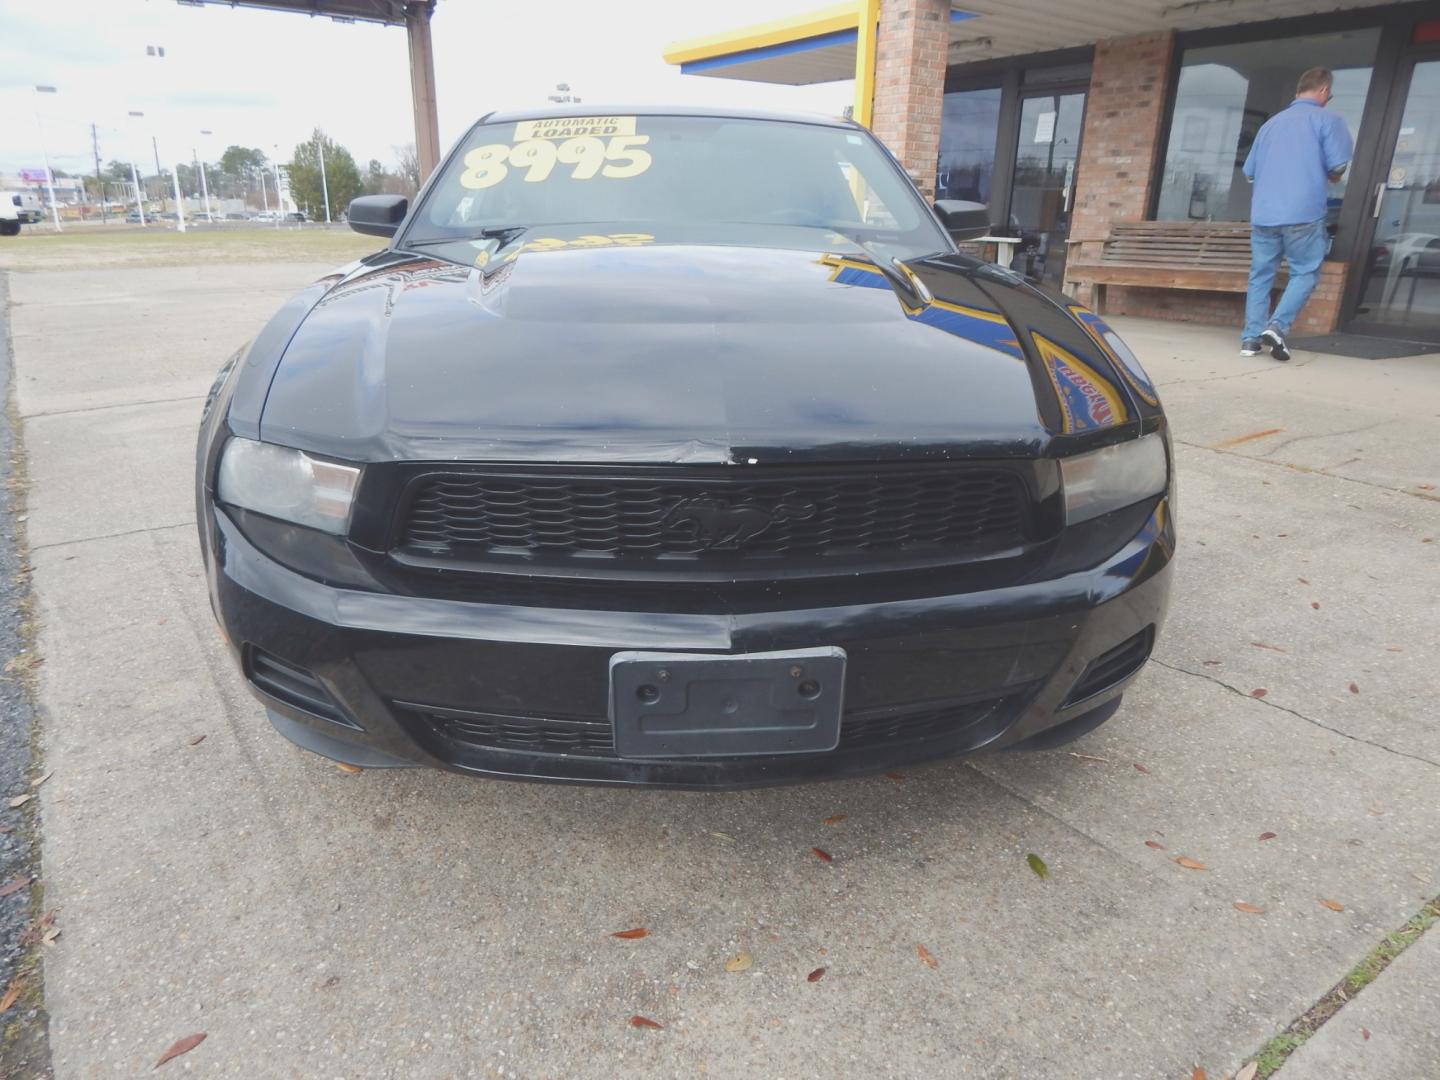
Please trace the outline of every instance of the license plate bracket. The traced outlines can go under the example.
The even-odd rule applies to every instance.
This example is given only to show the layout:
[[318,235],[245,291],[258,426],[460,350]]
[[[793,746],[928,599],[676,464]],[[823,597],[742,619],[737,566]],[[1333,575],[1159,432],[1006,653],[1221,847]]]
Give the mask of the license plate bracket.
[[654,758],[751,756],[832,751],[838,745],[844,697],[846,654],[840,647],[821,647],[799,650],[731,655],[627,651],[614,654],[610,661],[610,713],[617,754],[623,758]]

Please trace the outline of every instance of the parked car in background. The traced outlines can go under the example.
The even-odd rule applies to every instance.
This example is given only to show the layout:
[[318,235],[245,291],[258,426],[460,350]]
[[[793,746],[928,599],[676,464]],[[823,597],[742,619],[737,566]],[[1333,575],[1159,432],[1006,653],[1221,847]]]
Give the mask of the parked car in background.
[[399,194],[358,198],[348,208],[351,228],[388,239],[388,247],[319,281],[287,303],[214,380],[202,419],[196,471],[199,534],[213,610],[242,673],[279,731],[305,748],[357,766],[437,766],[489,777],[699,788],[741,787],[869,773],[995,748],[1048,749],[1108,720],[1148,658],[1165,615],[1175,542],[1169,426],[1152,382],[1121,338],[1084,306],[956,249],[991,227],[982,205],[925,201],[894,157],[861,125],[799,116],[659,108],[592,117],[557,111],[489,115],[461,139],[413,207]]
[[125,219],[127,223],[138,224],[142,224],[146,220],[138,210],[131,210],[126,215]]
[[18,235],[21,230],[21,225],[18,208],[8,199],[0,199],[0,236],[11,236]]
[[306,222],[307,218],[303,212],[299,211],[292,211],[285,215],[284,220],[291,222],[302,223]]

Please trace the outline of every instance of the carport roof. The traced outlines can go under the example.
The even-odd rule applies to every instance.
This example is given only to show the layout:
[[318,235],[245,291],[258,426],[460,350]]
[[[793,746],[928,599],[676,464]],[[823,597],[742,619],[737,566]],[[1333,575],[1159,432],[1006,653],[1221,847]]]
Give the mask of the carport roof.
[[[1054,50],[1162,30],[1193,30],[1377,6],[1394,0],[967,0],[950,10],[949,59],[950,64]],[[688,74],[798,85],[853,77],[860,3],[854,2],[672,44],[665,49],[664,59]]]
[[389,25],[405,25],[407,7],[423,6],[427,3],[433,6],[434,0],[421,0],[420,4],[403,0],[177,0],[185,6],[202,6],[209,4],[221,6],[259,8],[295,12],[340,19],[383,23]]

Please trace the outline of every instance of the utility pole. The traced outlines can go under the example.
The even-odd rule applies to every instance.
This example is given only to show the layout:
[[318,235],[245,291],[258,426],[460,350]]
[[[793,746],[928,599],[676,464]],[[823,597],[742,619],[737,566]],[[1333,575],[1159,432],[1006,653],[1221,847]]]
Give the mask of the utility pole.
[[98,144],[98,133],[96,124],[92,122],[92,143],[95,167],[95,173],[99,189],[102,223],[108,223],[106,208],[105,186],[101,171],[100,154]]

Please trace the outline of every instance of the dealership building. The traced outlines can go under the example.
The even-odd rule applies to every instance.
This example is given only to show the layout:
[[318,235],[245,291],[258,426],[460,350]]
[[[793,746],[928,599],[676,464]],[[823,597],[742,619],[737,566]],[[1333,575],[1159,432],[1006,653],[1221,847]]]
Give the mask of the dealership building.
[[812,13],[671,45],[665,59],[698,76],[803,84],[855,78],[855,116],[882,138],[928,195],[987,203],[996,235],[1019,237],[1017,244],[987,248],[1008,255],[1012,266],[1111,312],[1240,325],[1247,264],[1250,187],[1240,170],[1259,125],[1291,102],[1300,72],[1318,65],[1334,71],[1332,110],[1343,117],[1357,142],[1353,162],[1328,194],[1332,246],[1316,289],[1295,330],[1298,335],[1345,331],[1440,343],[1440,4],[1377,4],[1354,0],[992,0],[951,5],[950,0],[859,0]]

